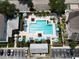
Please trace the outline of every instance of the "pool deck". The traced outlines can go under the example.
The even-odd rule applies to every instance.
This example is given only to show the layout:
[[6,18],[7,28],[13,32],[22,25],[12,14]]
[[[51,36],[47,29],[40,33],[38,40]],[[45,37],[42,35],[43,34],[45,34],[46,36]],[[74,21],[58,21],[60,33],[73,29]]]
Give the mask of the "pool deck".
[[[29,33],[29,31],[30,23],[35,23],[37,19],[38,20],[46,20],[50,22],[53,26],[52,28],[54,29],[51,31],[55,32],[51,35],[46,35],[42,33],[42,37],[47,38],[45,37],[50,37],[51,39],[54,38],[58,38],[57,34],[56,33],[56,27],[57,19],[56,21],[55,19],[56,23],[52,22],[54,21],[49,19],[54,17],[55,16],[50,16],[42,17],[38,17],[32,14],[33,15],[31,15],[27,18],[24,19],[27,20],[27,31],[26,32],[24,31],[20,32],[19,36],[22,36],[20,37],[24,36],[29,37],[33,37],[34,38],[39,36],[37,35],[38,33],[37,31],[35,34]],[[33,18],[36,20],[33,22],[31,21],[32,17]]]

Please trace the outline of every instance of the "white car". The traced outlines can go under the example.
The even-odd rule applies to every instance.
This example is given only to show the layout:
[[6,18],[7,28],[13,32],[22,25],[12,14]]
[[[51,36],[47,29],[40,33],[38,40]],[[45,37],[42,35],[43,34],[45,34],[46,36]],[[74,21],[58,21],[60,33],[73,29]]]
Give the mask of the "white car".
[[75,57],[75,59],[79,59],[79,57]]
[[14,50],[11,50],[11,56],[13,56]]

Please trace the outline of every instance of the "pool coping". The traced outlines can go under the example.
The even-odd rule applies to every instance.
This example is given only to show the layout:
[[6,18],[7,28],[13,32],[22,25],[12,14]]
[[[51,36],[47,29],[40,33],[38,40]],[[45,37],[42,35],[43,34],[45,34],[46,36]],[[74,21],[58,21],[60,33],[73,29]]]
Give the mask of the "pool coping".
[[[33,37],[34,38],[34,37],[39,37],[37,36],[37,33],[39,33],[40,31],[36,32],[35,34],[29,33],[29,27],[31,26],[29,25],[30,23],[36,23],[36,20],[46,20],[46,22],[49,21],[50,23],[55,25],[55,29],[52,27],[55,30],[56,33],[56,30],[55,30],[56,29],[56,25],[57,23],[55,24],[55,23],[53,23],[53,21],[49,19],[51,18],[51,16],[46,16],[46,17],[38,17],[34,15],[30,15],[29,18],[26,18],[27,21],[27,32],[26,33],[28,34],[28,39],[29,37]],[[52,35],[47,35],[47,34],[46,35],[45,34],[43,34],[43,32],[41,32],[43,37],[47,38],[47,37],[50,37],[52,39],[52,38],[58,38],[58,36],[56,34],[54,35],[53,33]],[[35,21],[34,22],[31,22],[31,18],[35,18]],[[52,16],[53,18],[54,16]],[[57,21],[56,21],[57,22]]]

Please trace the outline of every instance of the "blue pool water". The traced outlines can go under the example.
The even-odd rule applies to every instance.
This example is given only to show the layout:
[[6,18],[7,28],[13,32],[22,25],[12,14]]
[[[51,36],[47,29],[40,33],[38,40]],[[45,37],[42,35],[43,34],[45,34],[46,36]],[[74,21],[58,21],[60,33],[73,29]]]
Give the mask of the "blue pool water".
[[29,29],[30,33],[34,34],[35,33],[40,31],[44,33],[42,34],[47,34],[47,35],[51,34],[52,36],[53,32],[53,27],[52,29],[53,25],[51,24],[47,24],[46,20],[36,20],[36,23],[30,23],[30,28]]

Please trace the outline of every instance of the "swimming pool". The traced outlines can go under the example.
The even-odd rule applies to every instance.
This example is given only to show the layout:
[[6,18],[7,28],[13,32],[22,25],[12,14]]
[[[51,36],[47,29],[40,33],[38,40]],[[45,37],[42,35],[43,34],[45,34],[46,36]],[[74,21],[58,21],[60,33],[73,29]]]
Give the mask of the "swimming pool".
[[30,33],[35,34],[37,32],[43,32],[43,34],[50,35],[54,34],[53,33],[53,25],[48,23],[48,25],[46,20],[36,20],[36,23],[30,23],[29,30]]

